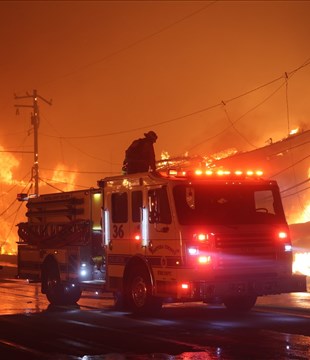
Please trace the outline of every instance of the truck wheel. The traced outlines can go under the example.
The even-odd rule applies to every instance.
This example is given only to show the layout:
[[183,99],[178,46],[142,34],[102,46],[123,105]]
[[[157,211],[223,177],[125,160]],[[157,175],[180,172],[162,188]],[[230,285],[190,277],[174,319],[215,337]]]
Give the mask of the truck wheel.
[[125,299],[123,292],[118,291],[113,294],[114,298],[114,309],[117,311],[123,311],[127,310]]
[[150,275],[147,270],[141,267],[136,267],[138,268],[133,269],[129,277],[128,285],[126,293],[126,302],[133,313],[141,315],[150,315],[155,314],[159,312],[162,306],[162,299],[152,296],[151,282]]
[[256,302],[257,298],[257,296],[251,295],[247,296],[234,296],[225,298],[223,302],[225,306],[230,312],[237,313],[244,313],[250,311],[254,306]]
[[47,282],[47,286],[46,295],[49,302],[53,305],[72,305],[76,303],[80,299],[81,295],[81,290],[79,286],[74,284],[65,284],[61,282],[58,270],[54,266],[47,269],[47,276],[46,274]]

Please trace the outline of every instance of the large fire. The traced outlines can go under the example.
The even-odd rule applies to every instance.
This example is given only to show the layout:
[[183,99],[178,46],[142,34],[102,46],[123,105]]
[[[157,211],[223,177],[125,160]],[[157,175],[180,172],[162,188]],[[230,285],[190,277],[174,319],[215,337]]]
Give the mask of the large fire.
[[14,212],[17,209],[13,207],[14,197],[16,197],[16,192],[14,192],[15,185],[24,185],[23,181],[15,181],[13,174],[13,169],[19,166],[19,162],[13,155],[9,153],[4,151],[2,146],[0,146],[0,182],[1,186],[0,225],[0,253],[11,254],[16,253],[16,247],[15,243],[17,239],[14,229],[14,221],[15,219]]
[[[18,192],[25,189],[26,185],[26,181],[19,181],[14,178],[14,169],[19,167],[19,162],[12,154],[5,152],[0,152],[0,179],[1,189],[0,220],[1,224],[0,231],[0,254],[16,254],[17,250],[16,243],[18,240],[15,225],[21,221],[25,221],[24,216],[24,207],[21,208],[22,204],[14,201]],[[40,193],[54,191],[71,191],[75,189],[76,173],[70,170],[63,164],[58,164],[54,170],[51,178],[40,182]],[[207,165],[212,164],[214,160],[231,156],[235,153],[235,149],[229,149],[208,158],[198,157],[191,159],[187,156],[175,159],[171,159],[167,151],[161,153],[162,166],[171,166],[180,162],[187,165],[192,160],[197,163],[202,161]],[[301,273],[310,276],[310,252],[308,252],[309,247],[306,249],[297,249],[294,255],[293,271]],[[310,202],[304,194],[303,196],[304,207],[298,211],[291,210],[287,214],[288,222],[292,224],[310,222]],[[307,174],[310,179],[310,167]],[[47,189],[48,185],[54,190]],[[0,151],[4,149],[0,145]]]
[[19,162],[12,154],[5,152],[2,146],[0,146],[0,183],[3,184],[7,184],[11,185],[15,183],[14,179],[13,178],[13,169],[19,165]]
[[76,174],[74,171],[70,172],[69,172],[67,167],[66,166],[62,164],[58,164],[53,172],[51,182],[55,187],[59,187],[63,191],[71,191],[75,189]]
[[[18,168],[20,163],[12,154],[3,151],[3,149],[0,145],[0,183],[1,187],[0,220],[0,254],[4,254],[15,255],[17,252],[17,244],[18,238],[16,229],[16,225],[18,222],[25,221],[25,204],[16,200],[17,193],[22,192],[27,192],[31,187],[31,182],[28,183],[23,180],[17,180],[14,176],[14,170]],[[51,179],[41,179],[40,184],[40,193],[54,191],[70,191],[75,189],[76,172],[65,171],[68,169],[63,165],[60,164],[56,166]]]

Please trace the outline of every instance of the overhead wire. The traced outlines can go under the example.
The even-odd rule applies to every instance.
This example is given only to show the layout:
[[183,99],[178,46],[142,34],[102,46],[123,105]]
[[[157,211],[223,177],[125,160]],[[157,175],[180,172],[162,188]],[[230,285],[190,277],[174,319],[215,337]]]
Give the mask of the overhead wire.
[[73,145],[70,141],[69,142],[67,137],[63,137],[60,133],[51,123],[46,117],[43,117],[43,119],[47,121],[50,126],[52,127],[55,132],[59,134],[59,136],[49,136],[40,132],[38,133],[41,135],[45,136],[59,139],[61,148],[61,153],[63,160],[64,158],[63,154],[62,141],[64,141],[70,146],[74,148],[81,153],[89,157],[100,161],[108,164],[109,165],[118,165],[120,164],[115,164],[101,158],[93,155],[89,153],[75,145]]
[[[89,188],[89,186],[76,184],[75,183],[71,183],[63,181],[58,181],[56,182],[61,184],[68,185],[75,187],[77,187],[85,189]],[[48,178],[42,179],[44,178],[40,178],[40,180],[49,186],[53,187],[52,184],[49,183],[49,181],[55,181],[52,179]],[[53,188],[57,189],[56,187]],[[61,191],[63,192],[62,189]],[[63,171],[62,169],[61,171]]]
[[[13,202],[9,204],[7,208],[0,213],[0,216],[4,216],[2,215],[7,212],[14,204],[17,200],[16,197]],[[25,192],[24,191],[31,182],[32,179],[31,178],[22,190],[21,192]]]
[[[166,124],[184,119],[201,113],[206,112],[234,101],[264,88],[279,81],[284,79],[280,86],[262,101],[257,104],[257,105],[250,109],[233,122],[234,125],[238,121],[244,117],[249,113],[259,107],[281,89],[285,84],[285,75],[283,75],[274,79],[245,92],[233,97],[226,100],[223,100],[215,104],[193,111],[186,114],[169,119],[138,127],[134,128],[111,132],[107,133],[87,135],[74,136],[70,136],[60,137],[63,139],[85,139],[105,137],[119,135],[137,131],[147,129],[151,127],[156,127],[161,126]],[[310,65],[310,61],[306,61],[303,65],[296,68],[291,71],[286,73],[289,77],[293,75],[298,71],[307,66]],[[44,136],[49,137],[59,138],[58,136],[54,136],[49,134],[39,133]],[[221,132],[215,135],[216,138]],[[228,129],[226,128],[222,131],[224,132]],[[230,128],[231,126],[227,127]]]
[[1,243],[0,248],[2,248],[7,242],[11,233],[13,228],[16,221],[17,216],[20,209],[22,205],[22,202],[21,202],[18,207],[18,208],[15,213],[15,216],[12,222],[12,224],[9,230],[9,232],[5,240]]
[[256,146],[249,141],[235,126],[234,122],[231,120],[226,107],[226,104],[223,104],[223,109],[228,120],[235,132],[249,145],[254,148],[257,148],[257,146]]
[[45,179],[39,178],[40,182],[41,181],[52,188],[58,191],[63,192],[65,192],[61,189],[60,189],[44,180]]
[[[168,30],[174,26],[198,14],[216,3],[219,0],[214,0],[216,1],[211,1],[205,5],[181,18],[163,27],[158,30],[143,37],[115,51],[108,54],[97,60],[91,62],[87,64],[81,66],[75,70],[63,75],[58,77],[59,78],[65,78],[75,74],[97,64],[101,63],[109,59],[130,49],[156,36]],[[49,81],[44,85],[54,82],[57,78],[53,78],[55,79]]]
[[[12,231],[14,224],[15,224],[18,213],[23,203],[21,201],[17,209],[13,214],[15,214],[15,216],[13,220],[8,234],[5,240],[1,243],[0,248],[4,246],[7,242]],[[9,210],[17,200],[16,197],[13,202],[0,214],[0,216],[4,216],[2,215]],[[29,193],[31,186],[31,178],[29,181],[22,190],[23,193],[27,187],[28,185],[29,187],[27,194]],[[5,220],[11,217],[12,215],[12,214],[6,218]]]
[[308,155],[303,158],[295,162],[289,166],[274,174],[269,177],[272,178],[273,178],[288,170],[298,164],[302,162],[310,157],[310,155]]
[[[85,174],[110,174],[112,173],[119,174],[119,172],[103,171],[83,171],[75,170],[63,169],[59,169],[59,171],[64,172],[70,173]],[[42,170],[53,171],[54,171],[54,169],[48,168],[41,168]]]
[[[251,108],[236,119],[228,126],[224,128],[224,129],[196,144],[189,148],[188,151],[190,151],[199,146],[203,144],[208,141],[212,140],[223,134],[230,128],[248,114],[256,109],[260,106],[267,101],[276,93],[283,87],[284,83],[283,82],[280,86],[269,95],[253,107]],[[222,101],[221,106],[223,103]]]
[[[20,183],[19,185],[17,181],[12,187],[7,190],[5,194],[1,194],[0,197],[4,196],[8,193],[10,192],[18,186],[20,186]],[[29,177],[30,172],[26,172],[28,173],[19,181],[22,182],[28,175]],[[0,215],[1,217],[1,213]]]
[[309,187],[304,188],[295,192],[290,194],[284,195],[281,196],[282,199],[287,198],[291,196],[293,196],[299,194],[304,191],[310,189],[310,185]]

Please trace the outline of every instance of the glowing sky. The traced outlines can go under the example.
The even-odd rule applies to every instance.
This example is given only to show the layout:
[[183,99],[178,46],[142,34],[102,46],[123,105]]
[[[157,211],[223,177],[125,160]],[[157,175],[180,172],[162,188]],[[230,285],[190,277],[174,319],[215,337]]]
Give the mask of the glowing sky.
[[[162,150],[174,157],[188,152],[192,154],[205,154],[231,147],[246,150],[265,145],[265,141],[271,137],[277,140],[286,136],[289,128],[299,125],[309,129],[310,102],[309,98],[310,66],[306,66],[294,73],[290,73],[310,60],[310,1],[118,1],[0,1],[1,82],[0,91],[0,145],[7,150],[31,151],[33,147],[33,133],[29,133],[31,109],[21,107],[19,116],[15,115],[14,104],[31,104],[31,100],[14,100],[14,92],[20,97],[35,90],[46,99],[53,99],[52,107],[40,101],[39,158],[41,177],[49,181],[56,166],[79,173],[67,173],[69,181],[84,186],[96,186],[97,179],[120,171],[125,149],[134,138],[141,137],[146,130],[155,130],[159,137],[155,148],[158,159]],[[32,167],[32,154],[13,154],[20,164],[14,168],[14,177],[20,181]],[[278,78],[270,85],[233,101],[229,100]],[[284,73],[290,74],[286,87]],[[229,125],[235,121],[235,129]]]

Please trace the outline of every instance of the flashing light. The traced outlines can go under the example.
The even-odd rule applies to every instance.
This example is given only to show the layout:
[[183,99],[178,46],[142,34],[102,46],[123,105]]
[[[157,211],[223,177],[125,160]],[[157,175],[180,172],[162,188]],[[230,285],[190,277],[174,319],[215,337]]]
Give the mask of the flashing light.
[[110,216],[108,208],[101,211],[103,211],[104,221],[104,230],[102,233],[103,237],[103,241],[104,245],[108,245],[110,241]]
[[217,175],[222,176],[229,175],[232,173],[228,170],[218,170],[217,173]]
[[182,283],[181,285],[181,289],[184,290],[188,290],[189,288],[189,284],[187,283]]
[[28,194],[24,193],[21,193],[17,194],[17,200],[20,201],[27,201],[28,199]]
[[206,234],[198,234],[197,237],[198,240],[201,241],[205,241],[207,239],[208,235]]
[[143,207],[142,210],[142,246],[147,246],[149,239],[149,234],[148,229],[149,231],[148,222],[149,216],[148,209],[147,207]]
[[87,264],[85,263],[81,263],[80,268],[80,276],[82,277],[86,277],[88,275]]
[[211,261],[211,256],[209,255],[207,256],[199,256],[198,258],[198,262],[201,264],[209,264]]
[[279,231],[277,235],[278,239],[282,240],[280,241],[285,241],[284,246],[284,251],[287,252],[292,252],[292,246],[290,242],[289,235],[286,231]]
[[291,252],[292,250],[292,245],[288,244],[285,244],[284,248],[285,250],[285,252]]
[[205,176],[209,177],[214,176],[224,177],[235,176],[239,177],[242,176],[256,177],[260,177],[263,175],[263,171],[258,169],[259,170],[241,170],[239,169],[232,171],[228,169],[220,169],[216,170],[208,169],[204,170],[199,168],[198,169],[192,170],[183,170],[169,169],[167,173],[166,174],[171,177],[179,177],[194,176],[201,177]]
[[141,235],[139,234],[135,234],[134,237],[134,239],[138,241],[141,240]]
[[192,247],[188,248],[188,251],[189,255],[194,256],[194,255],[198,255],[199,253],[199,251],[197,247]]
[[208,241],[216,235],[213,233],[194,233],[193,236],[193,240],[197,240],[201,242],[206,241]]
[[288,236],[287,232],[283,231],[280,231],[278,234],[278,238],[281,239],[287,239],[288,237]]
[[101,231],[102,230],[101,226],[93,226],[92,229],[94,231]]
[[178,175],[178,171],[173,169],[169,169],[168,174],[170,176],[177,176]]
[[101,193],[94,193],[93,196],[94,200],[98,200],[97,201],[101,199]]
[[80,272],[80,274],[83,278],[84,277],[87,275],[87,270],[86,269],[82,269]]

